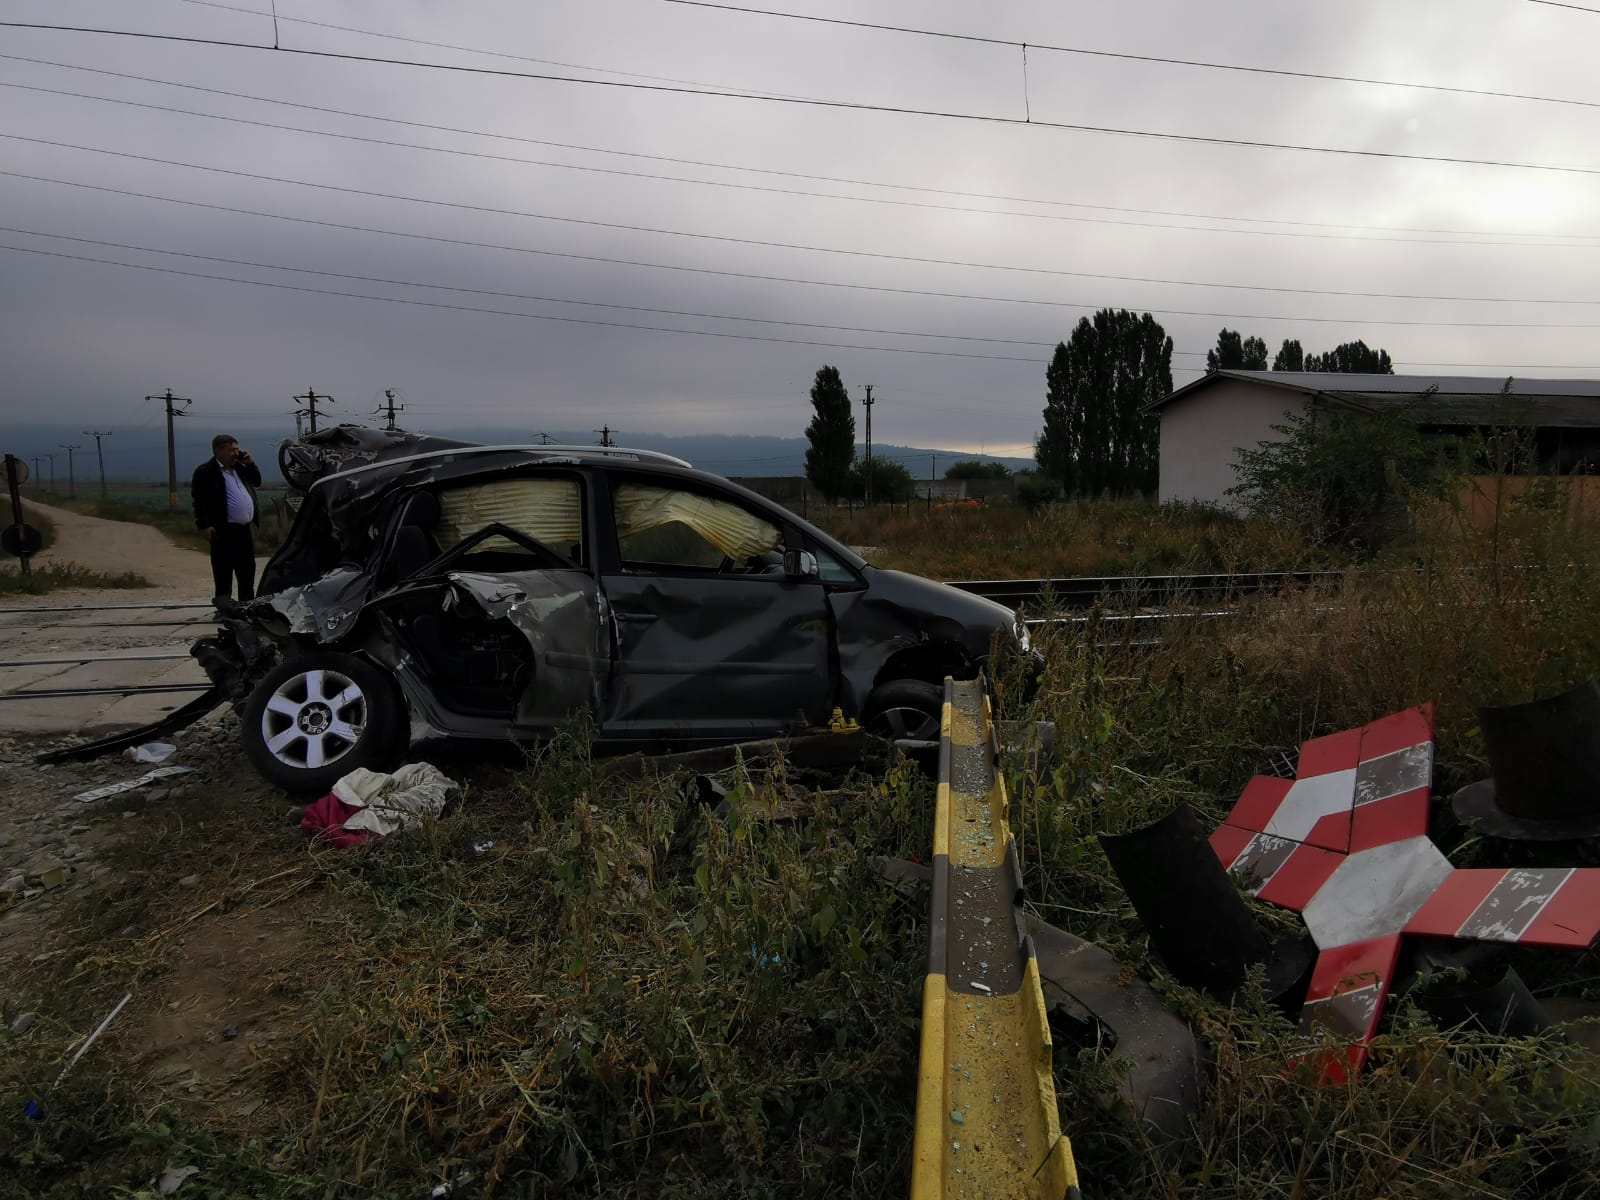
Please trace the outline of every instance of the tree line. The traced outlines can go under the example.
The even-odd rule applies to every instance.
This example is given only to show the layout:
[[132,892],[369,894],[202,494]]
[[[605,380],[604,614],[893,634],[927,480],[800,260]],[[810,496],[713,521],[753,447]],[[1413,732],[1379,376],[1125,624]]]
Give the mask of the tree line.
[[[1034,503],[1059,495],[1071,498],[1149,493],[1155,490],[1159,458],[1159,416],[1152,407],[1172,392],[1172,340],[1150,313],[1105,309],[1080,320],[1066,341],[1058,343],[1046,368],[1042,427],[1035,444],[1036,474],[1019,486],[1019,493]],[[910,498],[911,474],[902,465],[875,458],[869,466],[855,459],[855,416],[839,370],[829,364],[818,370],[810,394],[814,413],[807,428],[806,477],[830,501],[864,496],[869,471],[873,497],[886,500]],[[1323,354],[1306,354],[1299,340],[1285,339],[1270,364],[1273,371],[1394,374],[1389,353],[1360,341],[1344,343]],[[1269,347],[1262,339],[1224,328],[1207,356],[1207,374],[1222,370],[1268,370]],[[959,464],[962,476],[947,471],[947,477],[968,477],[978,464]]]

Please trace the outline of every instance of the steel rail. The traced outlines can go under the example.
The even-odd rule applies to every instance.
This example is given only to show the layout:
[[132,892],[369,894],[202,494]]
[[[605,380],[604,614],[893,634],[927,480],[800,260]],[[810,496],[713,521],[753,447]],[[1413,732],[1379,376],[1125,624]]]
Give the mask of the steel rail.
[[72,698],[100,696],[124,696],[208,691],[212,686],[208,681],[189,684],[158,684],[139,686],[119,687],[47,689],[29,689],[11,692],[0,693],[0,700]]
[[79,665],[90,663],[136,662],[147,661],[182,660],[192,657],[188,652],[169,652],[167,653],[120,655],[112,654],[100,654],[71,657],[13,660],[0,661],[0,669],[19,668],[34,666]]
[[213,608],[212,601],[198,602],[158,604],[79,605],[71,606],[0,606],[0,615],[35,612],[93,612],[151,610],[164,610],[194,608]]
[[1035,579],[952,581],[947,585],[1015,608],[1042,604],[1047,593],[1056,605],[1069,608],[1088,608],[1105,597],[1132,597],[1151,605],[1173,603],[1181,599],[1253,594],[1336,583],[1345,577],[1342,571],[1320,570],[1316,571],[1124,576],[1089,576]]
[[1022,887],[1020,863],[1008,821],[1009,795],[997,766],[1000,747],[982,677],[971,681],[945,680],[934,829],[928,965],[924,984],[918,1093],[914,1130],[911,1195],[916,1200],[978,1195],[1031,1200],[1077,1200],[1079,1178],[1071,1147],[1061,1129],[1054,1085],[1051,1041],[1036,952],[1020,906]]

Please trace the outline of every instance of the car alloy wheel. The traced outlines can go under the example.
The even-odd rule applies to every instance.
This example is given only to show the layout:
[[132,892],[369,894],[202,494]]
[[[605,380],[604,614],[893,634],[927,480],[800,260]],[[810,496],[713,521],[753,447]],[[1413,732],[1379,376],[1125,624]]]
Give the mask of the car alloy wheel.
[[342,673],[329,669],[310,669],[283,680],[268,699],[261,715],[261,738],[266,750],[279,762],[294,769],[318,769],[331,764],[348,754],[360,741],[368,720],[368,700],[360,685]]

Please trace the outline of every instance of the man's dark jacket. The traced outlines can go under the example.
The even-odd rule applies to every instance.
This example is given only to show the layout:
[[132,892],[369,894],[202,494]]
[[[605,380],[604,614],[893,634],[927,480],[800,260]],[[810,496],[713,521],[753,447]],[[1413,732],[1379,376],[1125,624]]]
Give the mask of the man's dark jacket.
[[[220,528],[228,523],[226,490],[221,466],[213,457],[195,469],[191,482],[191,495],[197,529]],[[261,485],[262,477],[259,468],[253,463],[236,465],[234,469],[237,476],[245,484],[251,496],[253,511],[253,524],[259,525],[260,508],[255,489]]]

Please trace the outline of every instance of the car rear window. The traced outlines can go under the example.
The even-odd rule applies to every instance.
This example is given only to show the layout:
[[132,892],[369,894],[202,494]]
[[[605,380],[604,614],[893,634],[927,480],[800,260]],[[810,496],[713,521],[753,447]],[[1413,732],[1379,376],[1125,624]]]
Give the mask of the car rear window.
[[715,570],[726,558],[741,562],[782,548],[782,532],[778,527],[733,503],[687,491],[633,483],[621,483],[615,488],[613,502],[620,553],[625,565],[650,564]]

